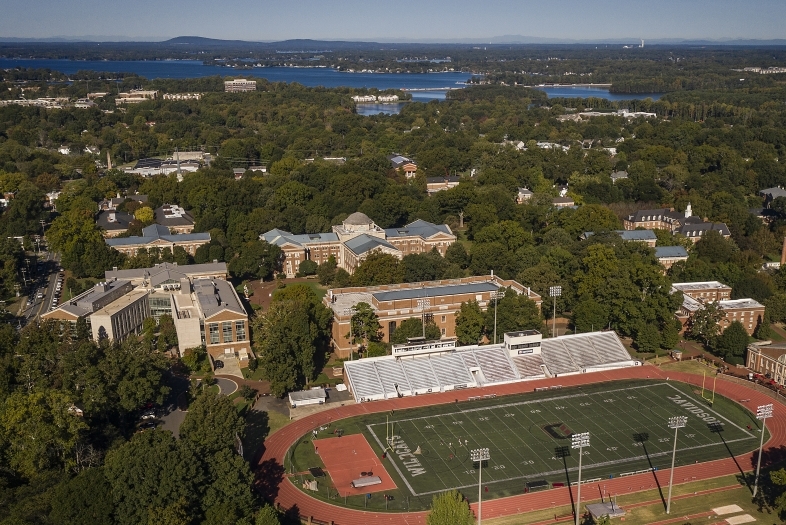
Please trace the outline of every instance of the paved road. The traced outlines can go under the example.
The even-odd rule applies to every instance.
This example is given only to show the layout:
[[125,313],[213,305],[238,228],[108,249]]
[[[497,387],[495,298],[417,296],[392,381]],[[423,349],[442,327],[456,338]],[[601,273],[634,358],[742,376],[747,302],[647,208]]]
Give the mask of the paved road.
[[[43,256],[40,258],[44,263],[42,270],[45,277],[44,284],[36,285],[32,287],[31,293],[34,300],[31,306],[25,305],[20,313],[25,319],[28,322],[44,313],[48,312],[51,305],[57,278],[57,271],[59,255],[48,252],[43,252]],[[35,299],[35,291],[46,286],[42,300]]]
[[230,395],[238,389],[238,385],[232,380],[225,378],[218,377],[220,378],[216,378],[216,382],[219,387],[221,395]]

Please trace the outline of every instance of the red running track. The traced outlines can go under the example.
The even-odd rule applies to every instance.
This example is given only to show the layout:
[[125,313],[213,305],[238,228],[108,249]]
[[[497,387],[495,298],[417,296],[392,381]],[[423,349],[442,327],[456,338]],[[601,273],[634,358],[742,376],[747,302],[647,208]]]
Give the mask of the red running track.
[[[271,481],[265,473],[271,469],[283,473],[283,459],[290,445],[314,428],[330,422],[361,415],[462,401],[472,396],[492,394],[505,395],[532,392],[535,387],[561,386],[566,387],[616,380],[653,378],[675,380],[700,386],[702,378],[691,374],[662,371],[653,365],[632,368],[531,381],[349,405],[326,411],[298,420],[282,428],[267,438],[264,444],[264,452],[257,468],[259,484]],[[365,511],[339,507],[314,498],[303,492],[285,478],[272,488],[275,499],[282,509],[290,509],[296,505],[300,515],[339,525],[366,525],[370,523],[397,525],[424,525],[427,512],[393,513]],[[531,511],[571,505],[571,487],[488,500],[483,503],[483,518],[501,517]],[[708,479],[753,470],[756,451],[731,458],[727,458],[699,464],[676,467],[674,475],[674,484]],[[606,480],[602,483],[608,494],[618,495],[656,488],[655,475],[664,492],[668,484],[669,469]],[[773,402],[772,397],[741,384],[722,380],[716,383],[716,392],[735,401],[747,399],[743,406],[754,411],[756,406]],[[766,445],[770,449],[786,446],[786,410],[780,409],[766,423],[771,436]],[[598,499],[598,486],[585,485],[584,498],[589,501]],[[471,506],[476,511],[477,504]]]

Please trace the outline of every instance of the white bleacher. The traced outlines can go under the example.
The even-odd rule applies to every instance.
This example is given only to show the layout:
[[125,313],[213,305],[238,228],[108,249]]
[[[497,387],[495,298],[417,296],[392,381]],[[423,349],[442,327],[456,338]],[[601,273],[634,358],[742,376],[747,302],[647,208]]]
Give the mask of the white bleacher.
[[377,374],[373,361],[368,361],[360,360],[349,362],[344,364],[347,375],[349,377],[353,394],[357,400],[364,399],[368,400],[377,399],[382,399],[385,397],[381,382]]
[[410,385],[400,363],[396,360],[375,360],[374,363],[385,393],[388,398],[392,398],[397,397],[396,385],[398,385],[398,392],[402,393],[411,391]]
[[466,365],[468,369],[475,368],[479,368],[479,364],[473,352],[469,351],[466,351],[459,354]]
[[595,335],[591,340],[597,352],[602,358],[601,363],[609,363],[630,361],[631,357],[614,332],[602,332]]
[[507,351],[501,347],[491,347],[486,349],[480,348],[473,351],[482,371],[487,384],[494,383],[509,382],[519,379],[508,357]]
[[440,391],[440,385],[431,367],[430,359],[426,358],[411,358],[400,360],[413,391],[424,392],[429,390],[436,391]]
[[544,363],[541,354],[532,354],[530,355],[519,355],[511,357],[512,360],[522,378],[539,378],[546,377],[541,367]]
[[448,354],[444,354],[431,358],[431,365],[443,390],[447,387],[452,387],[456,385],[463,385],[474,386],[474,382],[463,359],[458,355],[453,352]]
[[569,352],[558,338],[542,340],[542,356],[545,364],[551,374],[554,375],[579,372],[579,367],[573,361]]
[[[357,402],[396,397],[396,384],[401,395],[410,395],[449,390],[457,386],[461,388],[480,386],[535,379],[540,377],[599,371],[640,365],[639,361],[633,360],[614,332],[598,332],[594,333],[569,335],[541,340],[541,354],[515,355],[511,356],[507,348],[493,345],[464,347],[449,351],[404,358],[389,356],[344,362],[346,382]],[[473,375],[471,369],[480,369],[481,374]]]
[[590,344],[590,338],[586,337],[566,338],[560,340],[569,353],[574,363],[581,367],[590,366],[601,362],[601,359],[595,351],[594,347]]

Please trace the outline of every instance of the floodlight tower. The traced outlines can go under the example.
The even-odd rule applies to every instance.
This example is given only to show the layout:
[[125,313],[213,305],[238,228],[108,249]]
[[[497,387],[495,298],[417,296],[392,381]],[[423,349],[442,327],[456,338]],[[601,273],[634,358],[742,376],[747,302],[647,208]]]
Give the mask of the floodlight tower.
[[497,342],[497,305],[499,298],[504,297],[504,292],[499,291],[499,289],[491,293],[491,296],[494,300],[494,322],[493,339],[493,343],[496,344]]
[[549,286],[549,294],[553,299],[553,322],[552,337],[556,337],[556,298],[561,296],[562,291],[562,287],[558,285],[554,286]]
[[590,447],[590,435],[588,431],[580,434],[572,434],[571,439],[571,448],[579,450],[579,468],[578,473],[577,496],[575,514],[575,525],[579,525],[580,511],[581,478],[582,457],[583,447]]
[[481,482],[482,478],[482,462],[490,460],[490,452],[488,448],[479,448],[470,450],[471,460],[478,463],[478,472],[479,476],[478,487],[479,492],[477,521],[478,525],[481,525],[482,488]]
[[669,418],[668,426],[674,429],[675,433],[674,438],[673,451],[668,494],[666,514],[670,514],[670,503],[672,492],[673,478],[675,462],[678,429],[686,426],[687,422],[687,416],[677,416]]
[[756,473],[753,492],[753,497],[755,497],[757,493],[759,476],[763,446],[763,440],[766,428],[766,419],[773,416],[773,404],[768,404],[757,407],[757,413],[756,418],[762,420],[761,436],[760,447],[758,456]]

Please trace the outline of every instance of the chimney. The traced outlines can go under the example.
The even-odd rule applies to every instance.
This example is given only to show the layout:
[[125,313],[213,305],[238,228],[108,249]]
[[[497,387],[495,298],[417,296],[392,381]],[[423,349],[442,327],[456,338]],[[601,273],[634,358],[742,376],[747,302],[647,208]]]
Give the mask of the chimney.
[[110,171],[112,169],[112,165],[109,151],[107,151],[107,166]]
[[108,222],[114,223],[115,221],[116,223],[116,217],[115,213],[110,213],[108,218]]
[[781,257],[781,266],[784,266],[786,263],[786,237],[784,237],[784,239]]

